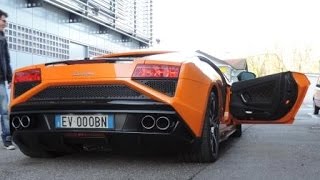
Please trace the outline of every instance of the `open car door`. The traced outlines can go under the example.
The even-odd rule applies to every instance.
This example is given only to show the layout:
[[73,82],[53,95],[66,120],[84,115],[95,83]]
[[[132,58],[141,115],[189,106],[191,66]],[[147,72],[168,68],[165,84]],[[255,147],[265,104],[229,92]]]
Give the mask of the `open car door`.
[[254,79],[236,82],[232,84],[231,90],[230,111],[234,122],[238,124],[243,124],[247,123],[254,124],[288,124],[293,122],[294,118],[302,103],[310,82],[304,74],[293,72],[282,72],[284,73],[275,74]]

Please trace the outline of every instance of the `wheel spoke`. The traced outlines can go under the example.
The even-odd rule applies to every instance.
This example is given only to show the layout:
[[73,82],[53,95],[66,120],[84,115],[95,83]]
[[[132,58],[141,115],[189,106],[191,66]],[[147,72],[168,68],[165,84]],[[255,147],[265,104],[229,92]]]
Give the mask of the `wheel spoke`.
[[210,98],[209,111],[209,117],[210,127],[211,127],[213,126],[215,122],[214,123],[215,117],[215,111],[216,109],[215,104],[216,106],[215,98],[214,94],[211,94]]
[[215,113],[216,111],[217,113],[216,108],[215,96],[212,92],[210,99],[209,110],[209,116],[208,118],[210,126],[210,143],[211,153],[212,151],[213,155],[216,155],[217,151],[218,143],[217,137],[219,132],[219,124],[218,119]]
[[218,144],[217,139],[216,133],[217,129],[218,128],[213,127],[211,127],[211,137],[210,135],[211,139],[210,137],[211,142],[210,145],[211,145],[211,149],[213,153],[213,154],[217,153],[216,146],[217,148],[217,142]]

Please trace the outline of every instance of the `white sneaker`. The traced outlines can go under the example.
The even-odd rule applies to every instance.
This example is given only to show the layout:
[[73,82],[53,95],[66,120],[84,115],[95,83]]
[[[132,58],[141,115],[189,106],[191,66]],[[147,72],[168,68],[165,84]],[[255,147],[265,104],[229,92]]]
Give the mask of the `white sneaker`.
[[5,146],[5,149],[10,150],[14,150],[15,148],[15,146],[13,145],[12,145]]

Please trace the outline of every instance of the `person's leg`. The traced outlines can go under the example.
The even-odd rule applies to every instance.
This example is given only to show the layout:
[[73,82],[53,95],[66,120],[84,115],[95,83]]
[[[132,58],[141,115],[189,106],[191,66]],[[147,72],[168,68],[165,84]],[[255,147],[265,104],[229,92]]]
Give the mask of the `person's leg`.
[[0,117],[1,124],[1,128],[2,132],[1,134],[2,140],[5,146],[11,145],[12,144],[11,139],[10,133],[10,129],[8,115],[8,98],[6,90],[5,83],[3,82],[1,83],[0,84],[0,112],[1,118]]

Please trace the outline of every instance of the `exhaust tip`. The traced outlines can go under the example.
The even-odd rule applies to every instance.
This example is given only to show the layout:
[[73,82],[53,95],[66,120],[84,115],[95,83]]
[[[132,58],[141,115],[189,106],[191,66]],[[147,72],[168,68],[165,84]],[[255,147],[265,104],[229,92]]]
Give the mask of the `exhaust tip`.
[[21,120],[18,116],[14,116],[12,119],[12,123],[11,121],[12,126],[16,129],[19,129],[21,126],[21,122],[20,124]]
[[155,122],[155,118],[153,116],[147,115],[145,116],[141,119],[141,124],[143,128],[148,130],[152,129],[155,125],[156,124]]
[[21,121],[20,122],[22,127],[25,128],[29,127],[30,125],[30,121],[31,123],[30,117],[26,115],[25,115],[21,117]]
[[163,130],[163,131],[168,129],[170,127],[170,123],[171,123],[169,119],[170,118],[164,117],[166,116],[163,116],[159,117],[156,121],[156,126],[159,130]]

